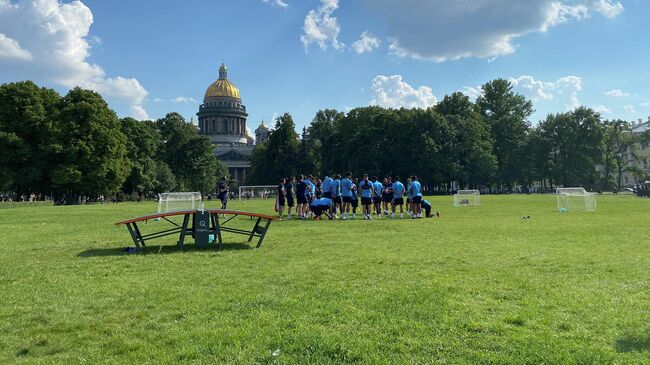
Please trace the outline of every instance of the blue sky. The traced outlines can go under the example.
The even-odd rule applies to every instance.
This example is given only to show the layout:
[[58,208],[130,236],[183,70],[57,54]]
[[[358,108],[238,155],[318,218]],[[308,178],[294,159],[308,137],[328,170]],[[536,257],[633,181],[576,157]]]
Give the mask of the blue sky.
[[298,126],[307,125],[318,109],[331,108],[342,110],[372,104],[387,106],[426,107],[457,90],[475,97],[479,85],[494,78],[512,79],[516,90],[533,100],[537,111],[530,121],[534,123],[548,113],[562,112],[583,104],[598,109],[606,119],[619,118],[630,121],[650,117],[650,73],[648,68],[650,31],[650,2],[642,0],[476,0],[319,0],[157,1],[89,0],[78,2],[50,0],[0,0],[0,83],[28,79],[63,92],[77,84],[101,92],[120,117],[157,118],[176,110],[189,119],[196,113],[206,88],[218,77],[218,68],[222,60],[229,66],[229,78],[239,87],[249,115],[248,127],[253,130],[262,119],[268,122],[276,114],[291,112]]

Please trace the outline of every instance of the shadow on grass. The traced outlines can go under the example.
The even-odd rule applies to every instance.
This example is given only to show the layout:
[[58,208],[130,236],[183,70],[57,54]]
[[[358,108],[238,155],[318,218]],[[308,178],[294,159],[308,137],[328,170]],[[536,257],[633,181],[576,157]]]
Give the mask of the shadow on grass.
[[[255,247],[253,244],[243,243],[225,243],[217,249],[215,246],[208,248],[199,248],[192,244],[186,245],[182,248],[175,245],[157,245],[147,246],[142,249],[142,254],[144,255],[190,253],[191,252],[201,252],[212,253],[222,251],[230,251],[249,250]],[[125,248],[98,248],[94,249],[88,249],[77,254],[78,257],[97,257],[114,256],[133,255],[138,253],[136,252],[130,253],[125,251]]]
[[650,352],[650,329],[645,336],[638,337],[636,336],[627,336],[618,340],[616,344],[616,348],[618,352]]

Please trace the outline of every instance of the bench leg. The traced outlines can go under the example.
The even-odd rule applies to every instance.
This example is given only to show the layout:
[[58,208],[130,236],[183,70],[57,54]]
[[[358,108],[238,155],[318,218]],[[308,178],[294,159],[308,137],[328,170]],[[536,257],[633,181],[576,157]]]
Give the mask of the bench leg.
[[217,214],[213,214],[212,216],[214,229],[214,233],[217,239],[217,247],[218,249],[222,248],[223,243],[221,231],[220,226],[219,215]]
[[251,232],[249,237],[248,242],[251,242],[259,226],[260,222],[262,218],[260,216],[257,220],[255,225]]
[[268,219],[267,220],[262,232],[261,231],[260,237],[257,244],[256,248],[257,248],[261,247],[262,243],[267,232],[269,228],[272,221],[273,220]]
[[183,220],[180,233],[179,240],[177,244],[180,248],[184,247],[184,240],[187,233],[187,230],[189,222],[190,215],[189,214],[185,214]]

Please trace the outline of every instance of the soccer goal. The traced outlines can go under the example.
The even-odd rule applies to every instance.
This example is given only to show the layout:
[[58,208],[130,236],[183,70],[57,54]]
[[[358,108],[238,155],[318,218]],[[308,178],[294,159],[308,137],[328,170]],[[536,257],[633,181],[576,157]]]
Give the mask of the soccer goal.
[[569,187],[567,188],[557,188],[556,191],[558,209],[560,212],[575,211],[597,211],[596,195],[593,193],[587,192],[583,187]]
[[246,199],[264,199],[275,198],[277,187],[276,185],[262,185],[258,186],[239,186],[239,200]]
[[200,192],[173,192],[171,193],[163,193],[159,194],[158,207],[158,213],[188,210],[200,210],[204,209],[204,205]]
[[480,206],[480,190],[459,190],[454,196],[454,207],[473,206]]

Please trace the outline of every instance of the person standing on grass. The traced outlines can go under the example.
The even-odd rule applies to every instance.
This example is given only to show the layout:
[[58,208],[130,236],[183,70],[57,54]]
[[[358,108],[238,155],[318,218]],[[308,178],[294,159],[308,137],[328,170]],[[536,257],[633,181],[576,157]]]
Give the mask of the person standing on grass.
[[411,182],[409,190],[410,190],[412,209],[412,218],[422,218],[421,209],[422,195],[420,182],[418,180],[417,176],[413,175],[411,178]]
[[368,175],[364,173],[363,179],[359,184],[359,188],[361,197],[361,201],[363,213],[363,220],[369,219],[373,219],[371,217],[372,212],[371,205],[373,204],[374,184],[368,180]]
[[317,178],[316,181],[315,185],[316,189],[315,196],[318,200],[319,199],[323,197],[322,181],[321,180]]
[[411,197],[410,192],[411,194],[411,177],[408,177],[407,179],[406,190],[406,203],[407,215],[413,216],[412,215]]
[[351,204],[353,216],[354,217],[351,218],[356,219],[356,213],[359,203],[358,179],[358,177],[357,179],[356,177],[352,179],[351,192],[351,198],[352,196]]
[[306,211],[308,209],[308,205],[307,194],[308,186],[305,180],[303,175],[299,175],[297,178],[296,187],[297,209],[297,214],[299,219],[305,219]]
[[345,178],[341,180],[340,186],[340,190],[343,203],[342,206],[342,211],[341,215],[343,220],[347,220],[349,215],[351,202],[352,202],[352,193],[351,189],[352,183],[351,176],[353,175],[349,172],[345,174]]
[[229,185],[226,177],[225,176],[220,179],[220,181],[218,185],[218,197],[221,202],[221,209],[223,210],[227,209],[227,205],[229,192]]
[[396,176],[392,185],[393,196],[393,200],[391,204],[392,206],[392,218],[396,218],[396,207],[399,206],[400,210],[400,218],[403,218],[403,209],[404,201],[403,197],[405,193],[405,189],[404,185],[400,181],[399,176]]
[[280,181],[279,185],[277,187],[277,194],[276,198],[278,215],[280,217],[282,217],[284,209],[286,202],[286,190],[285,186],[286,182],[286,179],[282,178]]
[[383,206],[384,210],[384,214],[387,215],[389,214],[389,204],[393,205],[392,204],[393,198],[393,184],[392,179],[393,178],[389,177],[384,178],[384,179],[382,195]]
[[373,180],[372,187],[373,185],[372,194],[372,200],[374,207],[374,212],[377,218],[381,218],[381,206],[382,200],[383,184],[379,181],[377,176],[373,176]]
[[332,194],[330,190],[333,179],[326,175],[322,182],[322,187],[323,197],[333,199]]
[[334,204],[334,213],[335,217],[338,213],[343,214],[342,207],[341,183],[340,174],[336,174],[330,186],[330,192],[332,196]]
[[[295,179],[292,177],[286,179],[285,190],[287,202],[288,209],[287,210],[288,214],[287,218],[291,220],[291,211],[294,206],[295,201],[294,194],[294,187]],[[297,210],[296,213],[297,215]]]

